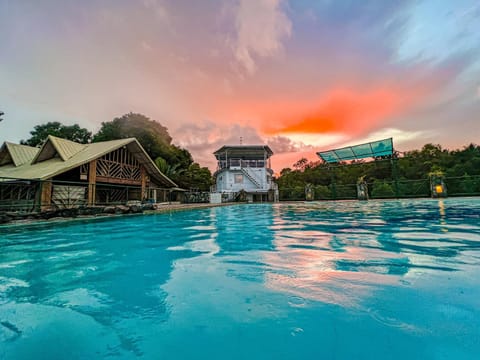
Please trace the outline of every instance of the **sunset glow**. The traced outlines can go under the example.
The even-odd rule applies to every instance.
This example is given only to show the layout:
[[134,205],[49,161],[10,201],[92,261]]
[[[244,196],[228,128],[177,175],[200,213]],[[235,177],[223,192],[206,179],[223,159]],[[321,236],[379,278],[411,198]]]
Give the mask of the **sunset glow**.
[[277,172],[302,157],[315,159],[315,152],[348,143],[362,142],[378,134],[393,136],[396,149],[408,150],[432,141],[451,148],[477,142],[480,137],[479,58],[480,4],[472,0],[453,2],[432,0],[392,2],[379,1],[353,2],[346,6],[340,2],[269,0],[230,0],[219,3],[208,1],[187,2],[147,0],[139,2],[96,1],[88,2],[49,1],[45,4],[0,0],[0,100],[0,109],[6,114],[0,128],[1,139],[16,142],[27,137],[33,126],[50,121],[81,125],[95,132],[103,122],[132,111],[142,113],[167,127],[175,143],[188,149],[200,164],[214,168],[215,160],[211,152],[225,144],[238,144],[241,137],[244,144],[269,144],[275,152],[272,161]]

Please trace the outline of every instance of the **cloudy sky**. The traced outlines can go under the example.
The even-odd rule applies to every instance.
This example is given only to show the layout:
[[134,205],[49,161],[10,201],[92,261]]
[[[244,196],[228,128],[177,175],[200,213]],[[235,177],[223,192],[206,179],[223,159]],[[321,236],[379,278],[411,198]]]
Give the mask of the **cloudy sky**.
[[276,153],[272,161],[277,171],[304,156],[314,160],[315,151],[393,136],[396,149],[405,151],[429,142],[440,143],[448,148],[458,148],[471,142],[480,143],[480,2],[476,0],[355,1],[327,0],[97,0],[0,0],[0,109],[6,113],[0,125],[0,140],[18,141],[27,137],[34,125],[50,121],[79,124],[93,131],[98,130],[100,123],[129,112],[140,112],[167,126],[176,144],[186,147],[202,165],[214,167],[213,151],[225,144],[238,144],[242,136],[244,144],[268,143]]

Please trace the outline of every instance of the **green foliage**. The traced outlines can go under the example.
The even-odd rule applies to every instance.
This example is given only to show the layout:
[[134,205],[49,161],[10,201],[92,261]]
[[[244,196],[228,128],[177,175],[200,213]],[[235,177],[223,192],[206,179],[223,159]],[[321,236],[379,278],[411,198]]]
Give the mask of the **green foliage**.
[[109,122],[103,122],[99,131],[93,138],[93,142],[105,141],[135,137],[140,143],[153,160],[160,157],[166,160],[172,166],[178,164],[179,168],[185,169],[193,163],[193,159],[188,150],[179,147],[171,143],[172,139],[167,128],[162,125],[158,122],[150,119],[144,115],[135,113],[128,113]]
[[172,175],[172,179],[180,186],[187,189],[196,189],[200,191],[209,191],[212,184],[213,186],[213,179],[212,175],[210,171],[207,167],[202,167],[197,163],[192,163],[186,170],[181,173],[181,177],[178,172]]
[[30,132],[31,136],[29,139],[21,141],[21,144],[32,146],[39,146],[47,139],[48,135],[50,135],[77,142],[80,143],[89,143],[92,138],[92,133],[85,128],[81,128],[78,124],[70,125],[71,126],[64,125],[58,122],[48,122],[48,123],[40,125],[35,126],[33,130]]
[[161,172],[167,176],[171,178],[176,177],[180,175],[184,172],[185,172],[185,169],[181,169],[179,163],[175,164],[170,164],[164,159],[160,157],[159,156],[156,160],[155,158],[155,163]]
[[426,197],[430,196],[430,180],[426,177],[424,179],[414,180],[410,180],[402,178],[397,181],[397,185],[399,190],[399,195],[402,197]]
[[164,174],[168,176],[167,174],[169,167],[169,165],[166,160],[161,157],[157,157],[154,161],[159,170]]
[[135,137],[139,141],[146,151],[155,162],[158,168],[181,187],[186,189],[193,188],[207,191],[213,183],[212,175],[209,169],[193,162],[193,159],[189,151],[171,143],[172,139],[167,128],[156,121],[152,120],[142,114],[128,113],[109,122],[103,122],[100,130],[93,138],[93,142]]
[[168,129],[156,121],[150,119],[144,115],[135,113],[128,113],[111,121],[102,123],[99,131],[92,138],[92,133],[76,124],[69,127],[58,122],[51,122],[41,125],[35,126],[30,138],[21,142],[26,145],[37,146],[44,142],[47,137],[51,135],[81,143],[107,141],[135,137],[140,143],[162,172],[183,188],[194,188],[204,191],[208,191],[213,183],[212,175],[209,169],[194,162],[189,151],[173,144]]
[[167,128],[143,115],[134,113],[129,113],[108,122],[102,122],[100,130],[93,136],[93,142],[107,141],[112,140],[135,137],[153,159],[160,157],[166,159],[170,164],[174,161],[169,161],[173,154],[177,149],[172,149],[171,143],[172,139],[168,132]]
[[372,198],[390,198],[395,197],[395,193],[391,185],[384,181],[375,181],[373,185],[373,187],[371,191]]
[[305,197],[304,186],[300,185],[297,185],[292,188],[288,189],[286,194],[283,194],[283,196],[285,196],[292,200],[305,200]]
[[368,183],[372,197],[394,197],[396,187],[400,196],[430,196],[429,174],[443,174],[447,180],[447,188],[450,195],[459,194],[480,194],[480,146],[471,144],[459,150],[449,151],[436,144],[426,144],[421,149],[406,152],[403,157],[396,159],[379,159],[375,162],[355,161],[346,166],[338,166],[346,164],[337,164],[331,167],[328,163],[310,162],[303,158],[298,161],[293,165],[293,169],[283,168],[277,181],[281,200],[292,200],[297,199],[299,195],[296,189],[311,183],[315,186],[315,199],[342,198],[356,198],[356,191],[353,186],[361,176]]
[[336,195],[336,199],[355,199],[357,196],[356,184],[348,184],[344,185],[336,185],[335,190]]
[[303,172],[308,165],[308,160],[306,158],[302,158],[296,162],[293,166],[296,170],[302,170]]
[[318,185],[314,187],[315,191],[315,199],[318,200],[325,200],[332,199],[332,193],[329,187],[324,185]]
[[447,190],[450,193],[457,193],[467,195],[476,195],[480,194],[480,177],[474,177],[466,174],[461,178],[455,178],[452,180],[446,182]]

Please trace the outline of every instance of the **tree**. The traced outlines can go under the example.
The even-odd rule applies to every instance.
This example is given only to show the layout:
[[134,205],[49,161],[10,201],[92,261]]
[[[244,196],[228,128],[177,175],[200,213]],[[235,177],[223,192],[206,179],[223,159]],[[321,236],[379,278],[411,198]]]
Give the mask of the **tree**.
[[157,158],[164,150],[162,149],[170,146],[172,139],[166,127],[157,122],[150,119],[144,115],[131,112],[120,117],[115,118],[111,121],[107,122],[102,122],[100,130],[93,136],[93,142],[97,142],[128,138],[136,138],[142,145],[152,158]]
[[93,142],[107,141],[112,140],[135,137],[140,143],[152,159],[163,158],[170,165],[180,164],[179,167],[185,169],[194,162],[191,155],[187,150],[171,144],[172,139],[166,127],[142,114],[134,113],[129,113],[108,122],[102,122],[100,130],[93,136]]
[[371,196],[374,198],[390,198],[395,196],[395,193],[391,185],[384,181],[375,181],[371,192]]
[[191,188],[200,190],[201,191],[209,191],[212,184],[213,186],[213,179],[212,175],[210,171],[207,167],[202,167],[197,163],[192,163],[185,171],[180,174],[175,174],[172,178],[178,185],[182,187],[187,189]]
[[210,170],[195,163],[189,151],[171,143],[172,139],[166,127],[142,114],[132,113],[128,113],[109,122],[103,122],[99,131],[93,138],[93,142],[112,140],[133,137],[137,139],[162,172],[183,188],[196,188],[206,192],[214,182]]
[[280,172],[280,176],[284,176],[292,172],[293,171],[289,168],[283,168]]
[[76,142],[81,143],[89,143],[92,138],[92,133],[85,128],[81,128],[78,124],[70,125],[71,126],[64,125],[59,122],[48,122],[48,123],[40,125],[35,126],[33,130],[30,132],[31,136],[29,139],[20,141],[24,145],[35,146],[39,146],[46,140],[49,135],[51,135]]
[[175,177],[181,174],[186,170],[184,169],[180,169],[180,165],[179,163],[171,165],[164,159],[160,157],[159,156],[156,160],[155,158],[155,163],[160,171],[168,177],[173,179]]
[[325,163],[312,163],[303,158],[293,165],[293,169],[283,168],[277,181],[282,199],[294,199],[298,197],[294,190],[310,183],[316,186],[331,186],[335,178],[337,197],[341,197],[343,190],[343,195],[354,196],[352,192],[358,178],[364,176],[370,184],[373,197],[394,197],[397,192],[402,196],[425,196],[429,195],[428,174],[433,171],[442,171],[449,180],[447,184],[450,194],[478,194],[480,190],[480,146],[471,144],[460,150],[450,151],[437,144],[426,144],[420,149],[405,152],[403,157],[393,156],[394,160],[380,158],[372,162],[367,162],[362,160],[349,163],[340,163],[331,168]]
[[300,158],[294,165],[293,163],[293,167],[297,170],[304,171],[308,163],[308,160],[305,158]]

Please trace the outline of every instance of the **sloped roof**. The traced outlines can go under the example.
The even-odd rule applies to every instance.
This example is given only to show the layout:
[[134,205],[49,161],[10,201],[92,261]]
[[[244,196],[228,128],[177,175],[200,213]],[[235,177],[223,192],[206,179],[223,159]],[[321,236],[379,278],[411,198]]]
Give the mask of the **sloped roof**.
[[39,148],[23,145],[16,144],[8,142],[4,142],[4,143],[0,149],[0,166],[12,163],[17,167],[26,163],[30,163],[39,151]]
[[[80,166],[122,147],[126,146],[129,152],[136,157],[139,163],[145,167],[150,177],[158,183],[162,184],[169,187],[176,187],[176,184],[159,170],[140,144],[135,138],[131,138],[116,140],[87,144],[78,144],[83,148],[76,147],[66,142],[58,141],[59,138],[49,137],[49,139],[39,151],[32,163],[27,163],[17,167],[6,165],[0,167],[0,177],[15,179],[31,179],[46,180]],[[46,151],[51,151],[52,146],[59,156],[51,155],[49,159],[41,160],[41,156],[45,155]],[[44,154],[39,156],[43,150]]]
[[32,162],[32,164],[52,158],[56,153],[62,160],[66,161],[77,153],[84,149],[87,145],[78,143],[68,140],[49,135],[46,141],[36,155]]

